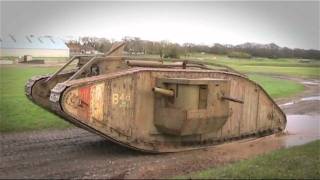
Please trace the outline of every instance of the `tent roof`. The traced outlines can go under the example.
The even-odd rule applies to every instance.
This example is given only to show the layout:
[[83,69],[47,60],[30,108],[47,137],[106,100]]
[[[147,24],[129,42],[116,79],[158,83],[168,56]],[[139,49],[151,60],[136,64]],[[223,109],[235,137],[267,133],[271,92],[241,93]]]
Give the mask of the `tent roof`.
[[0,48],[5,49],[57,49],[68,49],[68,48],[63,40],[59,38],[51,36],[36,36],[30,35],[26,36],[8,35],[9,36],[1,37],[0,40]]

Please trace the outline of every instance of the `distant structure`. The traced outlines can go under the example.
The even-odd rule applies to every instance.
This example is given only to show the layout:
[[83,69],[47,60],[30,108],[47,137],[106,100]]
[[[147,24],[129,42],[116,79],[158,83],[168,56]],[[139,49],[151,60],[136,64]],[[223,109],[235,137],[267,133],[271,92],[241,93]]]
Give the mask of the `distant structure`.
[[87,45],[83,45],[76,41],[69,41],[69,42],[65,44],[67,45],[70,51],[68,52],[70,52],[70,56],[82,54],[96,54],[98,53],[94,48]]
[[31,35],[23,36],[11,35],[7,35],[9,36],[1,37],[0,40],[0,56],[3,57],[19,57],[27,55],[29,55],[33,57],[69,57],[69,48],[68,48],[63,40],[59,38],[51,36],[37,36]]

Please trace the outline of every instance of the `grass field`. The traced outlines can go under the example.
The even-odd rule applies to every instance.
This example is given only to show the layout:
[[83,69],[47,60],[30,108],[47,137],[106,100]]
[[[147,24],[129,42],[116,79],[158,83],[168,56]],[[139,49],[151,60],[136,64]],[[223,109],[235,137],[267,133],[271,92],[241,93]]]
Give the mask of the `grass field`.
[[[70,127],[70,125],[56,116],[46,111],[35,105],[26,98],[24,94],[24,86],[27,80],[34,75],[41,74],[47,74],[56,70],[57,68],[30,67],[26,68],[22,67],[1,67],[0,70],[0,132],[5,132],[20,131],[41,129],[48,128],[61,128]],[[297,93],[303,90],[303,86],[291,81],[281,80],[259,75],[250,75],[250,78],[262,85],[271,96],[275,98],[287,96]]]
[[266,76],[254,74],[250,74],[252,75],[249,75],[249,78],[254,81],[261,85],[268,93],[272,97],[274,98],[287,97],[291,96],[303,91],[304,90],[304,86],[293,81],[273,78]]
[[283,67],[265,66],[241,66],[237,67],[232,67],[239,71],[247,73],[247,72],[254,73],[274,74],[279,75],[287,75],[291,76],[304,77],[319,78],[320,76],[320,68],[318,67]]
[[41,74],[46,74],[53,71],[57,68],[33,68],[13,67],[7,68],[1,67],[0,70],[0,132],[21,131],[38,129],[47,128],[62,128],[69,127],[70,125],[56,116],[40,108],[27,99],[24,93],[24,86],[27,81],[31,76]]
[[213,62],[229,66],[241,72],[248,73],[260,73],[267,74],[286,75],[299,77],[314,78],[320,78],[320,60],[312,60],[308,63],[304,63],[297,59],[287,59],[283,58],[275,59],[262,58],[244,59],[229,58],[225,56],[210,54],[201,54],[197,53],[190,56],[191,59],[197,59],[208,62]]
[[224,178],[233,179],[275,179],[273,178],[282,179],[320,179],[320,158],[319,154],[320,148],[320,140],[300,146],[298,146],[287,149],[278,150],[265,155],[261,155],[253,159],[239,161],[232,164],[206,170],[198,172],[195,172],[185,176],[174,177],[180,179],[226,179]]

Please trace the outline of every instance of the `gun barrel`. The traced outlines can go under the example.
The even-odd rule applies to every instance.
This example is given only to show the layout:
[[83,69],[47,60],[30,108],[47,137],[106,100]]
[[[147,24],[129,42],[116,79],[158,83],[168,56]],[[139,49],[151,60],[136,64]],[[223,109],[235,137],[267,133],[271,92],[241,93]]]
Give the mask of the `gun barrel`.
[[158,93],[165,96],[173,97],[175,94],[173,90],[163,89],[165,88],[154,87],[152,90],[156,93]]

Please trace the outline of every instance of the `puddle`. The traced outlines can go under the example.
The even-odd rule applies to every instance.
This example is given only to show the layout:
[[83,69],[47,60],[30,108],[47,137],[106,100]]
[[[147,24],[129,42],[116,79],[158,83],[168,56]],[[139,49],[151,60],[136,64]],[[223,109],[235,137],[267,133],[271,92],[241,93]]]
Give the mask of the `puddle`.
[[279,105],[280,107],[292,105],[296,102],[292,101],[290,102]]
[[[289,135],[281,137],[281,141],[283,141],[283,146],[285,147],[289,147],[304,144],[315,140],[320,139],[320,115],[317,111],[315,115],[287,114],[287,124],[286,129],[285,131],[289,133]],[[281,104],[280,107],[289,106],[300,102],[311,101],[320,101],[320,96],[311,96],[307,97],[304,97],[298,100],[289,102],[287,103]]]
[[313,101],[315,100],[320,101],[320,96],[312,96],[308,97],[305,97],[298,100],[292,101],[282,104],[278,105],[281,107],[292,105],[299,102],[306,101]]
[[307,115],[287,115],[287,125],[286,130],[289,134],[289,135],[282,137],[284,142],[284,147],[289,147],[304,144],[315,140],[320,139],[320,115],[313,116]]
[[263,138],[250,141],[249,147],[255,147],[253,152],[249,150],[246,152],[254,154],[256,150],[257,151],[268,152],[276,149],[287,148],[294,146],[301,145],[320,139],[320,114],[316,115],[287,115],[287,125],[285,131],[285,135],[276,136],[270,136]]
[[290,132],[290,133],[297,134],[297,133],[302,134],[318,134],[319,136],[320,124],[320,115],[316,116],[304,115],[288,115],[287,118],[287,125],[286,130]]
[[310,85],[319,85],[319,82],[308,81],[304,81],[300,83],[303,83],[301,84]]
[[320,96],[313,96],[309,97],[301,98],[301,101],[307,101],[316,100],[320,100]]

